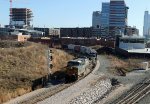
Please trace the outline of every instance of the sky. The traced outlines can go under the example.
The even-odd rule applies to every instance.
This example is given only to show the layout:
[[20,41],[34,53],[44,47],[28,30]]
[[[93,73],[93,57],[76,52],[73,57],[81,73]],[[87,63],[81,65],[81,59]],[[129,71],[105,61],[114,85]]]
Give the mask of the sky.
[[[101,6],[102,2],[108,2],[111,0],[13,0],[13,7],[18,8],[16,7],[24,8],[28,8],[32,9],[34,17],[33,18],[33,23],[32,21],[33,26],[38,27],[47,27],[51,28],[68,27],[90,27],[92,24],[92,12],[95,11],[101,11]],[[128,19],[128,25],[131,26],[136,26],[139,30],[141,36],[143,33],[143,27],[144,15],[144,11],[146,10],[150,11],[150,0],[125,0],[126,4],[129,8]],[[0,23],[2,26],[8,24],[9,24],[9,9],[10,3],[9,5],[9,0],[0,0]]]

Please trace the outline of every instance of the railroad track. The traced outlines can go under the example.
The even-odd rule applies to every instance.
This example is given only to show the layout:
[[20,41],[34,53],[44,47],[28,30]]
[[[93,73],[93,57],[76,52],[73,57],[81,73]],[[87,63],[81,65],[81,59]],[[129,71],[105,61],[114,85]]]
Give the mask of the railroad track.
[[135,104],[143,98],[150,93],[150,79],[146,79],[146,80],[141,83],[140,83],[137,85],[136,85],[124,95],[123,95],[118,99],[111,104]]
[[90,68],[92,69],[89,73],[84,76],[81,77],[75,82],[67,84],[63,84],[57,85],[57,86],[53,88],[49,88],[49,89],[38,94],[37,95],[27,99],[28,100],[25,100],[17,103],[20,104],[34,104],[38,102],[43,101],[43,100],[52,96],[68,88],[78,82],[83,79],[90,74],[93,70],[94,69]]
[[51,88],[41,93],[37,94],[37,95],[32,97],[27,100],[20,102],[18,103],[21,104],[34,104],[47,98],[52,96],[57,93],[60,92],[65,89],[71,86],[73,84],[63,84],[59,85],[53,88]]

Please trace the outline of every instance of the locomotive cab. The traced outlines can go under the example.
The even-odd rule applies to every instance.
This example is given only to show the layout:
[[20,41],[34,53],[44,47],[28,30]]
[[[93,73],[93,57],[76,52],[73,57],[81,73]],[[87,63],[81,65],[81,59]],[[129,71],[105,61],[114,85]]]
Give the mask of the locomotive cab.
[[85,69],[86,69],[85,64],[85,60],[80,58],[78,59],[72,60],[68,62],[67,66],[66,75],[66,80],[70,79],[74,80],[74,81],[78,79],[78,77],[84,75]]

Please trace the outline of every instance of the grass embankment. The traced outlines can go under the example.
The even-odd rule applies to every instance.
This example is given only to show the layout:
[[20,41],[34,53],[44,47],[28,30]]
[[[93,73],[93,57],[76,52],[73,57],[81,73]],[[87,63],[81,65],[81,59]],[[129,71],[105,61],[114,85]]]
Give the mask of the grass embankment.
[[135,69],[141,68],[140,67],[140,63],[144,61],[145,61],[145,59],[143,60],[144,59],[129,58],[130,59],[120,56],[121,55],[116,55],[114,50],[110,48],[104,47],[100,47],[102,48],[97,49],[98,54],[102,54],[107,56],[111,63],[111,67],[109,68],[112,73],[119,75],[124,75],[128,72],[130,72],[134,70]]
[[[31,91],[31,89],[32,81],[45,75],[48,73],[47,70],[47,57],[46,52],[48,48],[47,47],[47,46],[35,43],[32,43],[28,42],[22,43],[11,41],[1,41],[0,44],[0,103],[6,102],[7,101],[18,96],[22,95]],[[52,49],[53,51],[53,63],[54,67],[53,68],[53,72],[57,71],[59,68],[59,70],[65,66],[66,66],[67,61],[73,58],[73,56],[68,54],[65,52],[60,50]]]
[[53,58],[52,62],[54,67],[52,69],[52,73],[63,70],[65,66],[66,68],[67,64],[68,61],[73,59],[75,57],[73,55],[69,54],[68,53],[61,50],[56,49],[52,49],[53,54]]
[[31,81],[37,78],[41,77],[47,73],[45,69],[46,69],[47,65],[46,64],[46,51],[47,47],[43,45],[28,42],[22,43],[16,42],[10,41],[12,42],[7,41],[3,41],[1,42],[0,43],[0,84],[0,103],[10,100],[10,99],[18,96],[31,91]]
[[119,74],[130,72],[136,69],[140,68],[140,63],[144,61],[141,59],[137,59],[133,58],[125,59],[112,55],[108,55],[108,57],[107,55],[108,59],[110,59],[111,64],[110,71],[114,73],[114,74],[121,75]]
[[149,61],[149,59],[135,58],[137,57],[133,58],[135,57],[127,58],[120,55],[117,55],[113,49],[111,48],[106,47],[102,47],[97,50],[98,54],[102,54],[106,56],[110,61],[111,63],[111,68],[110,66],[109,71],[115,74],[119,75],[123,75],[123,76],[128,72],[130,72],[136,69],[137,69],[141,68],[141,63],[145,61]]

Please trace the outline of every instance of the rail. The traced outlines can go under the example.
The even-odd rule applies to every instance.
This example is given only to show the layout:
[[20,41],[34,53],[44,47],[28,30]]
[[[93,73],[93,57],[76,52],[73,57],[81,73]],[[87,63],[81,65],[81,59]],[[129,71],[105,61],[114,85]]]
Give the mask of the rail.
[[81,77],[75,82],[70,83],[66,84],[61,84],[51,89],[50,87],[50,89],[43,92],[35,96],[34,96],[27,100],[19,102],[19,104],[34,104],[40,101],[42,101],[47,98],[52,96],[62,91],[63,90],[68,89],[66,88],[70,87],[78,82],[83,79],[87,76],[94,70],[96,66],[89,72],[89,73]]
[[150,93],[150,79],[146,79],[146,80],[141,83],[140,83],[137,85],[136,85],[124,95],[123,95],[117,99],[117,100],[112,103],[113,104],[135,104],[143,98]]

